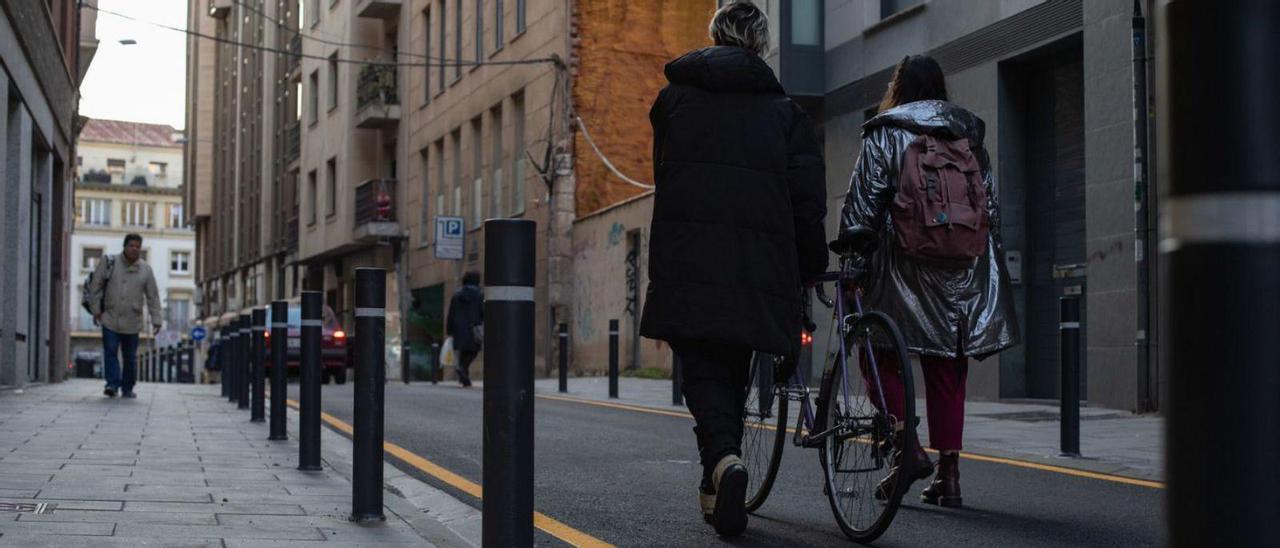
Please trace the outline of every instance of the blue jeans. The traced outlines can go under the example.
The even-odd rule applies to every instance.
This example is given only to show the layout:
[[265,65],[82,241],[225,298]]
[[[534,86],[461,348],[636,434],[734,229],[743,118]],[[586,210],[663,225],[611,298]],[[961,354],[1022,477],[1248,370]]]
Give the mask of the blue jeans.
[[[139,334],[121,334],[104,327],[102,327],[104,354],[104,374],[107,389],[122,388],[124,392],[131,392],[136,380],[137,349],[139,344]],[[124,355],[124,369],[122,378],[118,354],[122,350]]]

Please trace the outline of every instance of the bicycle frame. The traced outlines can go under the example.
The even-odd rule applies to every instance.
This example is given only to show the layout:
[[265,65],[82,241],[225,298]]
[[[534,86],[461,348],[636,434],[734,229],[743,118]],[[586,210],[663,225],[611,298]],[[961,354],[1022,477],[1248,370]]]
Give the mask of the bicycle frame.
[[[838,343],[837,360],[839,371],[835,371],[837,365],[833,364],[825,368],[822,375],[841,374],[841,396],[846,409],[851,408],[848,363],[848,354],[850,350],[846,345],[846,335],[854,322],[864,314],[862,302],[862,288],[856,285],[855,281],[859,273],[845,263],[839,271],[828,272],[818,277],[815,292],[818,298],[829,308],[833,308],[838,322],[836,329]],[[792,401],[800,401],[801,411],[798,415],[792,443],[798,447],[817,448],[832,435],[843,434],[844,425],[827,426],[825,422],[826,417],[816,417],[809,395],[810,391],[806,372],[797,367],[788,383],[778,385],[776,397],[786,397]],[[870,370],[875,382],[876,393],[881,403],[881,409],[888,409],[879,374],[879,370],[874,353],[867,351],[866,355],[870,362]],[[846,316],[846,302],[844,289],[846,285],[854,285],[854,311]],[[827,298],[822,289],[822,283],[836,282],[837,293],[834,299]],[[833,396],[819,392],[818,399],[824,400]]]

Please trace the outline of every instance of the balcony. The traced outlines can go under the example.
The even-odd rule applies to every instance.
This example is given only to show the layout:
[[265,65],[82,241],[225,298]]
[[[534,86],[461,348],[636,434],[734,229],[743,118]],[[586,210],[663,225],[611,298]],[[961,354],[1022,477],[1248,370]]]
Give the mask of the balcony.
[[392,128],[398,125],[401,115],[401,111],[398,97],[397,74],[395,65],[377,64],[363,65],[359,75],[357,94],[356,128]]
[[284,155],[285,164],[291,164],[299,159],[300,153],[300,140],[301,126],[300,122],[295,121],[286,126],[285,132]]
[[208,14],[212,17],[218,19],[224,19],[230,14],[233,2],[233,0],[208,0]]
[[369,179],[355,188],[354,235],[356,240],[367,240],[402,236],[396,213],[396,191],[397,181],[393,179]]
[[295,33],[286,45],[286,70],[290,77],[296,76],[299,72],[301,64],[302,46],[301,34]]
[[389,19],[398,17],[402,3],[401,0],[358,0],[356,9],[358,17],[362,17],[384,19]]

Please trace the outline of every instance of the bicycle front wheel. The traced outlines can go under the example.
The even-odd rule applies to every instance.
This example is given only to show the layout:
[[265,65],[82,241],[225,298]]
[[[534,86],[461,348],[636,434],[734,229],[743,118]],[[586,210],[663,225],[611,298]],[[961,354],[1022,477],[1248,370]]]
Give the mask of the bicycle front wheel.
[[769,494],[776,477],[785,444],[788,406],[788,398],[776,389],[782,385],[775,383],[776,364],[773,357],[760,353],[754,353],[751,363],[743,414],[742,460],[748,471],[748,482],[745,507],[748,512],[753,512],[761,506]]
[[[892,475],[893,455],[899,452],[910,455],[909,448],[899,447],[903,439],[908,444],[915,436],[894,436],[894,424],[914,425],[914,404],[912,378],[904,340],[899,330],[890,318],[878,312],[870,312],[858,319],[844,335],[845,351],[843,357],[837,352],[823,379],[818,412],[829,435],[821,447],[820,458],[826,481],[825,490],[840,529],[851,539],[863,543],[879,538],[892,522],[909,482],[910,470]],[[886,397],[886,377],[901,378],[901,403],[895,404],[892,396]],[[901,404],[901,410],[891,409]]]

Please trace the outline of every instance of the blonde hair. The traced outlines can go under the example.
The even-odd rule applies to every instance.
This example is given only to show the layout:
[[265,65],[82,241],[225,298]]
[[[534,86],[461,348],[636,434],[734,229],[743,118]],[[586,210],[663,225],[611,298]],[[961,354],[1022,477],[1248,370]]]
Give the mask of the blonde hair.
[[768,17],[756,6],[748,0],[736,0],[718,9],[711,20],[708,30],[711,38],[716,45],[733,46],[740,47],[751,51],[762,57],[769,52]]

